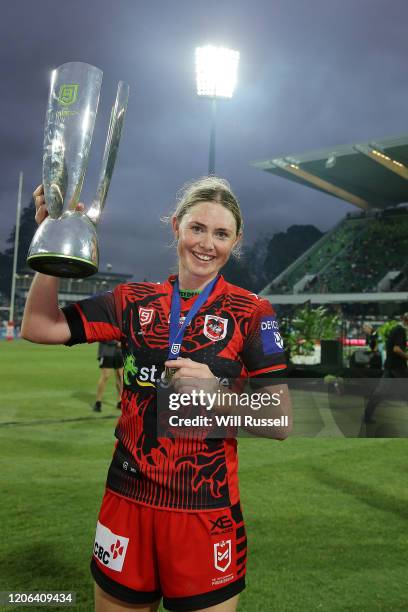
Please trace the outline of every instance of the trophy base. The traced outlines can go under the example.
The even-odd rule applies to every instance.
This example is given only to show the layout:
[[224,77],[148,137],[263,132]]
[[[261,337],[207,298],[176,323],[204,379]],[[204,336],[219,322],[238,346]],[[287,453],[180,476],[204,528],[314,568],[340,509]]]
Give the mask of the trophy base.
[[79,258],[69,257],[59,254],[48,253],[36,255],[27,258],[27,262],[32,269],[47,275],[60,277],[63,278],[85,278],[94,274],[98,271],[98,267],[90,262]]
[[33,269],[47,275],[69,278],[84,278],[90,276],[98,271],[98,245],[95,227],[85,214],[77,212],[67,212],[57,219],[47,217],[37,230],[30,247],[26,263]]

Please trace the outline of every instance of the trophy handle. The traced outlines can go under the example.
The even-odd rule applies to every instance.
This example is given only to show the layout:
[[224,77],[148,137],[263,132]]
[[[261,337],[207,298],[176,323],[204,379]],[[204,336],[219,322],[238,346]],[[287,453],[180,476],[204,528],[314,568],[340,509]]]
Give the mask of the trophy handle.
[[115,164],[120,141],[123,124],[128,102],[129,92],[129,85],[121,80],[118,85],[115,103],[112,108],[100,173],[96,194],[89,209],[86,213],[90,220],[96,225],[98,222],[105,204]]
[[43,175],[44,192],[50,218],[55,219],[59,218],[64,210],[74,210],[79,200],[89,155],[103,74],[101,70],[91,65],[80,62],[70,62],[62,65],[52,72],[44,134]]

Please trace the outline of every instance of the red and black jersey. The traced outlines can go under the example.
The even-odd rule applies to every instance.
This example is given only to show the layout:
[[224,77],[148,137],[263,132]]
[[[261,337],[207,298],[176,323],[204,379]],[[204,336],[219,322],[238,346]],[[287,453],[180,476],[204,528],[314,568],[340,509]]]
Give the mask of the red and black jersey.
[[[201,510],[227,507],[239,500],[237,469],[236,440],[210,439],[197,440],[157,438],[156,431],[157,406],[156,399],[156,384],[163,374],[169,348],[169,322],[173,285],[176,277],[171,277],[163,284],[145,283],[133,283],[120,285],[112,292],[95,296],[63,309],[71,331],[70,345],[80,343],[115,339],[121,341],[125,365],[121,415],[114,433],[118,440],[107,480],[107,487],[118,494],[152,506],[190,510]],[[182,344],[180,355],[201,363],[206,363],[214,375],[220,378],[272,376],[286,368],[283,346],[274,312],[269,302],[243,289],[228,283],[220,276],[210,296],[186,329]],[[181,320],[186,316],[196,298],[182,299]]]

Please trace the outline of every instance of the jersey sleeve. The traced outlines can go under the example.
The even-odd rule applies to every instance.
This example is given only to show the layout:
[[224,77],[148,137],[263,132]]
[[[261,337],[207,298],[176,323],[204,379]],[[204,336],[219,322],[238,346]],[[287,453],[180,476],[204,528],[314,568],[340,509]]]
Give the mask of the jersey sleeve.
[[66,344],[68,347],[76,344],[108,341],[115,340],[120,341],[122,338],[122,315],[121,284],[112,291],[96,295],[76,303],[68,305],[62,309],[71,332],[71,338]]
[[276,375],[280,375],[285,371],[287,366],[283,341],[279,331],[279,326],[275,312],[270,303],[262,298],[250,322],[242,353],[242,359],[250,377],[258,377],[271,378]]

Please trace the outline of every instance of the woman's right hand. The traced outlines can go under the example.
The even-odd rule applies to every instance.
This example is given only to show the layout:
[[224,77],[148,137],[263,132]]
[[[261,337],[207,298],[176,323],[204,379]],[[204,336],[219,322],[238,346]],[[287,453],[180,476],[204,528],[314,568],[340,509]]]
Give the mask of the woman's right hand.
[[[44,188],[43,184],[41,184],[33,191],[33,197],[35,205],[36,211],[35,215],[35,219],[38,225],[42,223],[49,214],[45,201]],[[83,212],[85,207],[83,203],[77,203],[75,210],[79,212]]]
[[35,220],[39,226],[49,214],[46,206],[44,192],[44,188],[42,183],[34,190],[33,195],[36,211],[35,216]]

